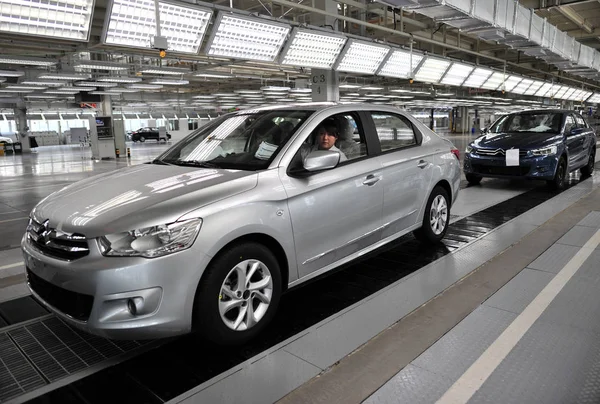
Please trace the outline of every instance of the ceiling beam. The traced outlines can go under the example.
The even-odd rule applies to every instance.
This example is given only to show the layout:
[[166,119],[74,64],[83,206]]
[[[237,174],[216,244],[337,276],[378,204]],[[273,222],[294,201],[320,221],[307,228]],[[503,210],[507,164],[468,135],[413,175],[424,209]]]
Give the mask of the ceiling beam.
[[554,7],[550,7],[550,10],[554,10],[558,12],[578,26],[584,31],[588,33],[592,33],[594,31],[594,27],[583,17],[576,11],[571,7],[567,5],[561,5]]

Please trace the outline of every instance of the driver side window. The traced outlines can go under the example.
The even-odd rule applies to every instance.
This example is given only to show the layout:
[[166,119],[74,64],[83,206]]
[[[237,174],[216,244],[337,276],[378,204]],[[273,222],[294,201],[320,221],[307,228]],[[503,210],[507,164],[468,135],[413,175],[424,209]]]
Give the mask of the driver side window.
[[576,128],[576,124],[572,114],[568,114],[566,118],[565,130],[565,134],[569,134],[572,130]]
[[352,113],[341,113],[329,117],[325,119],[308,135],[300,149],[295,156],[291,166],[294,169],[301,169],[304,161],[310,153],[319,150],[326,150],[335,151],[340,154],[340,165],[367,156],[367,147],[365,137],[358,116]]

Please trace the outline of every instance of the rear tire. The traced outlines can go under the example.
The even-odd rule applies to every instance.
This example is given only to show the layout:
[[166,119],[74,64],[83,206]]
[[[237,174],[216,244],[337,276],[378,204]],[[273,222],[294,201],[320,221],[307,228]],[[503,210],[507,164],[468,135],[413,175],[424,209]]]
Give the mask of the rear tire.
[[221,345],[237,345],[245,343],[259,334],[269,324],[276,312],[282,289],[279,264],[273,253],[264,245],[252,242],[245,242],[233,246],[219,254],[207,267],[198,287],[195,298],[193,320],[195,329],[207,339]]
[[564,189],[567,173],[567,166],[566,161],[562,156],[559,161],[555,175],[553,179],[547,182],[551,189],[559,191]]
[[595,163],[595,149],[593,149],[590,154],[590,155],[588,159],[588,163],[583,167],[580,170],[581,175],[585,177],[591,176],[593,174]]
[[444,188],[438,185],[433,190],[426,204],[423,220],[422,227],[412,232],[418,240],[424,243],[431,244],[435,244],[442,240],[448,230],[450,205],[448,194]]
[[144,143],[146,139],[145,140],[145,136],[144,138],[143,136],[139,138],[139,141],[143,143]]
[[470,185],[476,185],[480,183],[482,179],[482,177],[474,174],[466,174],[466,179]]

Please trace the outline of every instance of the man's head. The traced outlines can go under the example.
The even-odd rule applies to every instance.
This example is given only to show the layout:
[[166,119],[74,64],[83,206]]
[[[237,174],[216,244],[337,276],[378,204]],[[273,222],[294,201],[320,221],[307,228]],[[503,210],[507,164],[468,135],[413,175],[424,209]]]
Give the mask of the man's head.
[[337,128],[334,124],[328,123],[324,123],[319,126],[316,133],[317,137],[317,141],[320,149],[323,150],[329,150],[335,143],[338,137]]

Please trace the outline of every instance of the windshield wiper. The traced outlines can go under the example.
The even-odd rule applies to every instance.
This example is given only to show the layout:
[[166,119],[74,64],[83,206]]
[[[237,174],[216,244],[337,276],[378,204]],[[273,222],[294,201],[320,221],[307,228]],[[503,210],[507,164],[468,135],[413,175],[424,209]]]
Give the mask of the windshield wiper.
[[206,168],[220,168],[220,166],[216,164],[208,162],[195,160],[183,160],[179,159],[174,162],[174,164],[179,165],[186,166],[190,166]]

